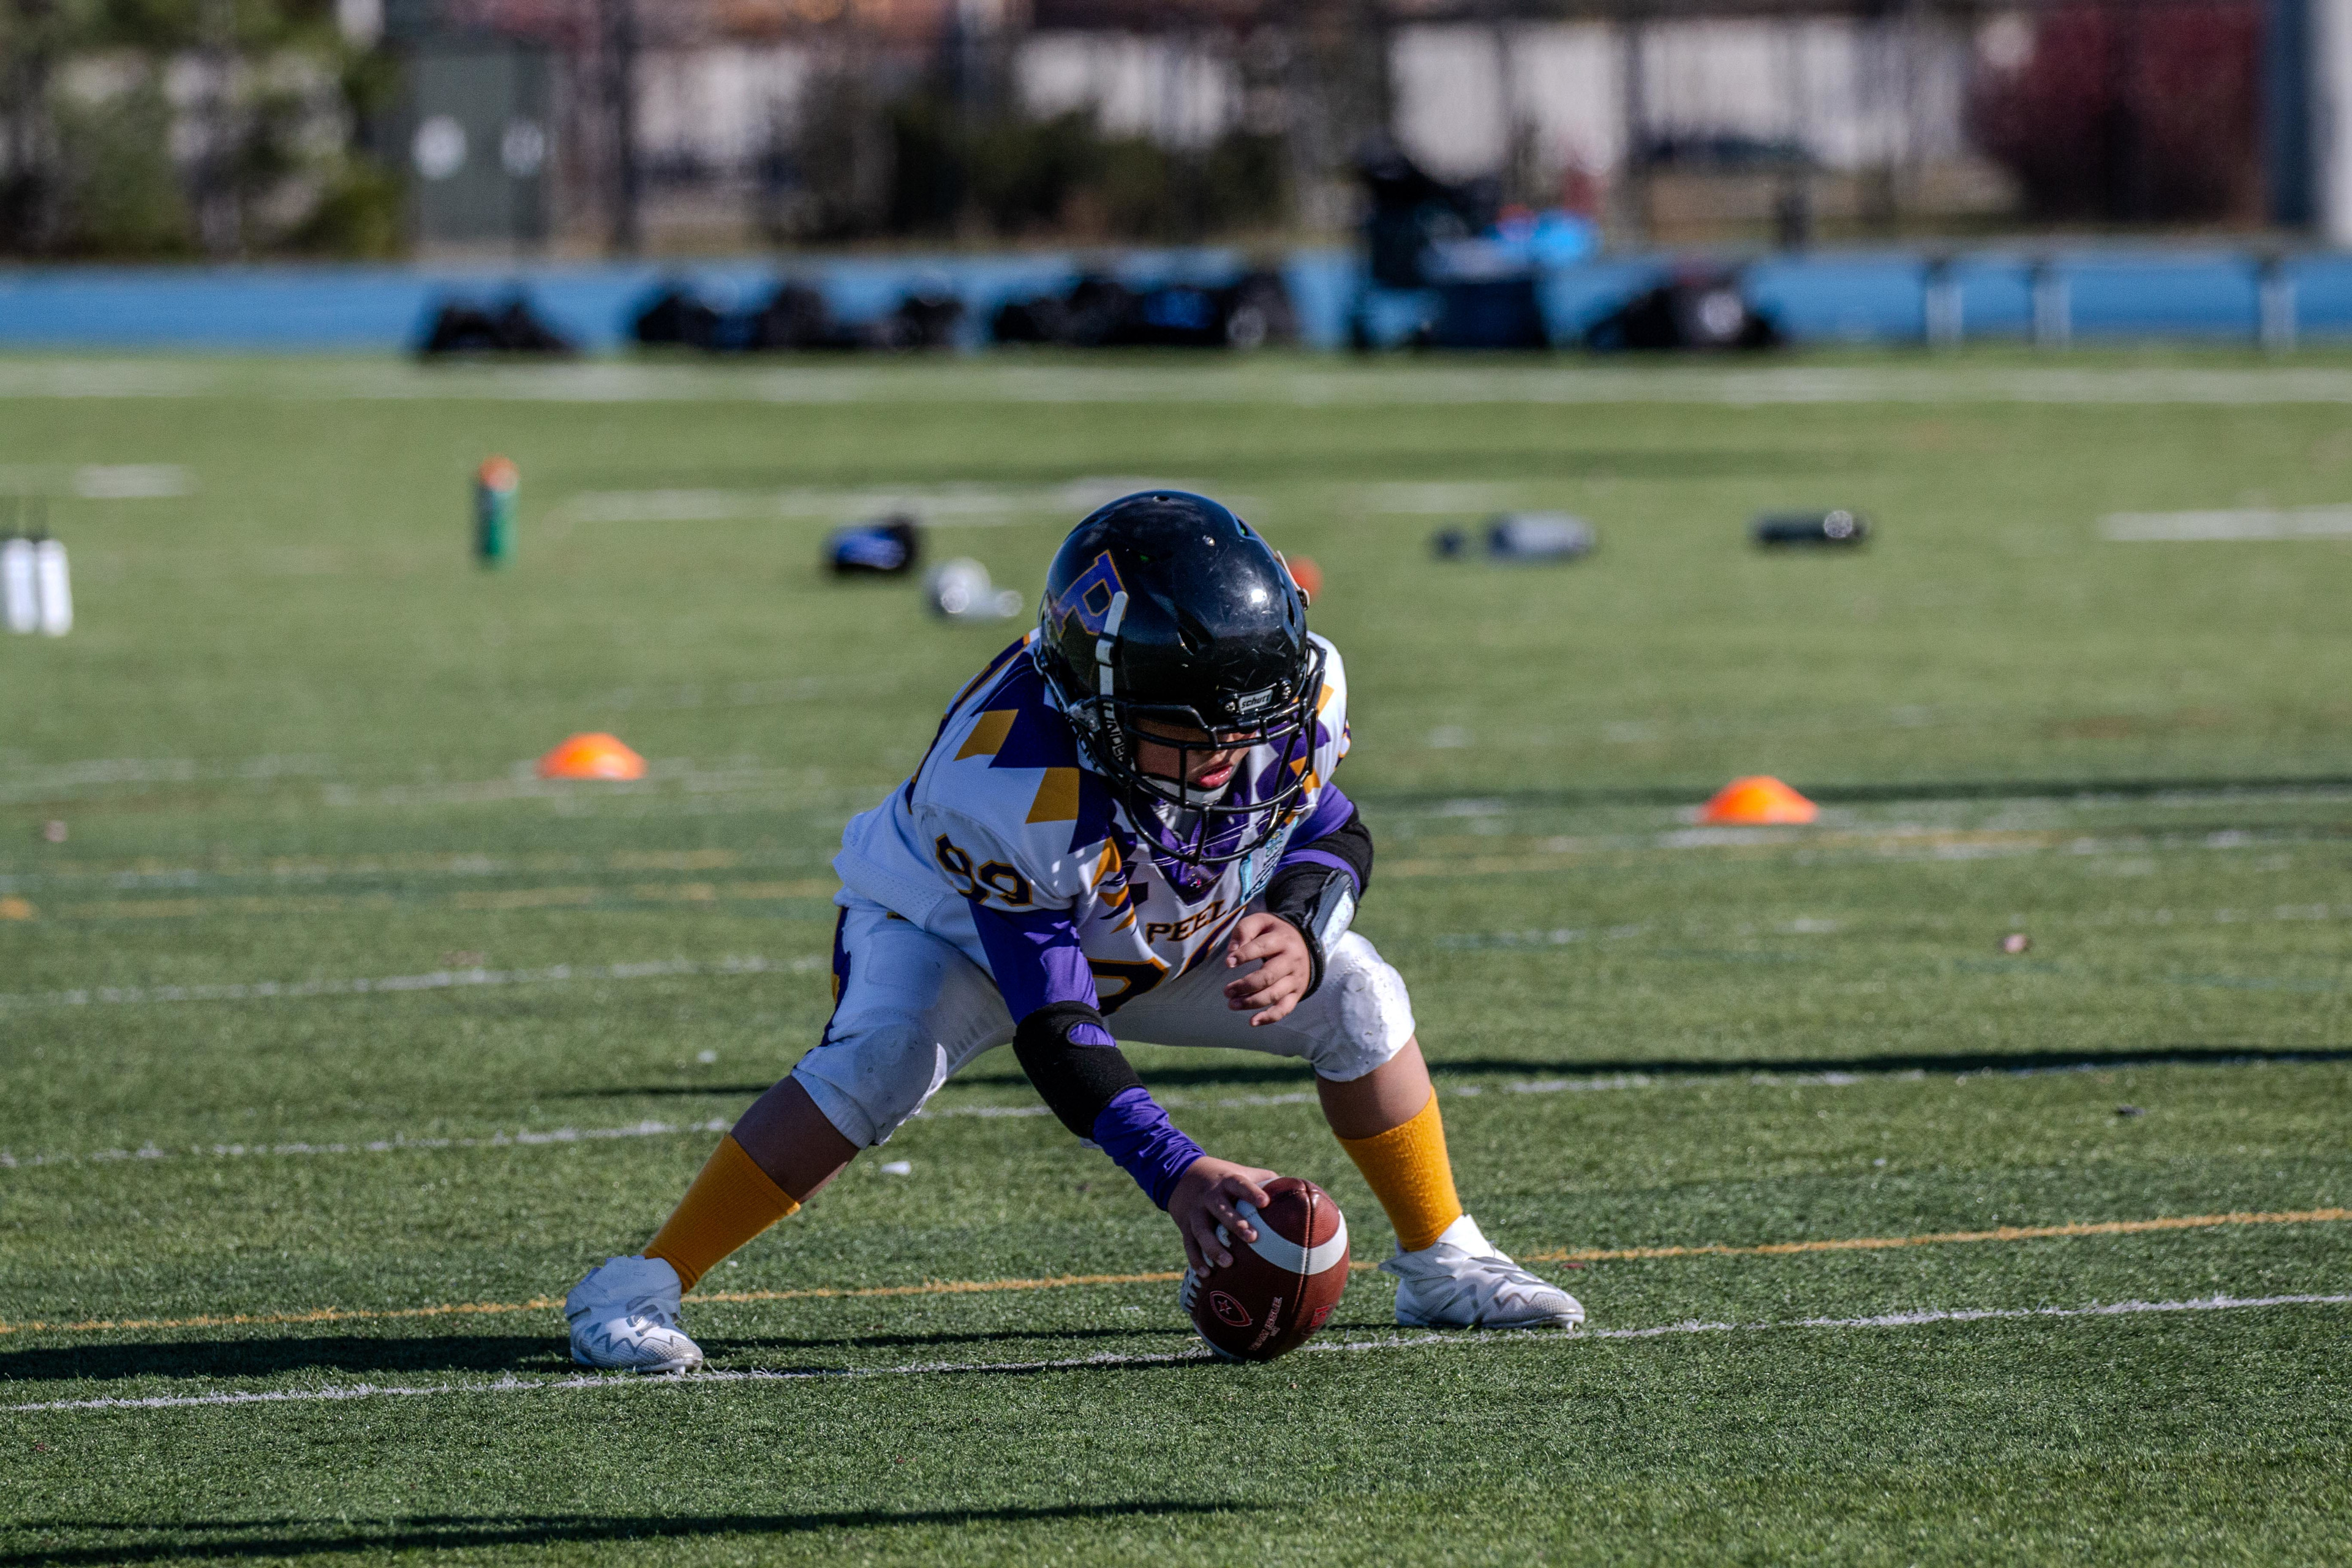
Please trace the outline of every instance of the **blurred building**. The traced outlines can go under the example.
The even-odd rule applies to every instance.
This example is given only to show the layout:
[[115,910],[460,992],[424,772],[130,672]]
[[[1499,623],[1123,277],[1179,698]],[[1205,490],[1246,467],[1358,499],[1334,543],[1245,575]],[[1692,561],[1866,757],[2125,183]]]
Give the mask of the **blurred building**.
[[310,4],[132,9],[102,26],[40,0],[0,0],[0,248],[23,255],[354,250],[407,242],[431,251],[716,250],[786,242],[1159,241],[1345,235],[1357,213],[1351,162],[1370,140],[1388,139],[1440,178],[1492,177],[1507,200],[1595,213],[1616,242],[1774,241],[2071,224],[2253,227],[2273,219],[2351,228],[2352,117],[2331,83],[2352,80],[2352,0],[337,0],[329,21]]

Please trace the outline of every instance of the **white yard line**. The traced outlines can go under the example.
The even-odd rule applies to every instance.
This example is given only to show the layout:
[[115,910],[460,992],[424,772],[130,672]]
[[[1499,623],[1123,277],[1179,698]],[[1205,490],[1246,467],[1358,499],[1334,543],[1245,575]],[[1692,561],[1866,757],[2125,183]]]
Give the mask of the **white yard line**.
[[271,784],[280,782],[322,778],[335,771],[335,760],[327,756],[268,754],[235,760],[199,761],[192,758],[131,758],[92,759],[38,766],[16,766],[0,769],[0,804],[77,798],[120,786],[136,788],[164,784],[229,783]]
[[289,999],[341,995],[413,993],[453,989],[704,975],[813,972],[824,966],[826,960],[811,956],[787,962],[753,955],[705,963],[683,959],[599,965],[559,964],[532,969],[492,970],[482,968],[438,971],[409,975],[147,986],[104,987],[0,994],[0,1010],[99,1005]]
[[[205,1394],[49,1401],[0,1406],[9,1414],[144,1411],[205,1406],[334,1402],[384,1397],[555,1393],[589,1389],[674,1389],[678,1387],[886,1377],[1047,1373],[1214,1361],[1205,1348],[1170,1352],[1137,1353],[1105,1352],[1076,1358],[1011,1363],[930,1362],[886,1366],[781,1371],[758,1369],[708,1371],[670,1377],[582,1375],[530,1380],[509,1375],[494,1381],[418,1384],[357,1384],[299,1390],[216,1391]],[[2252,1298],[2214,1297],[2154,1302],[2136,1300],[2071,1307],[1927,1310],[1845,1318],[1815,1317],[1745,1324],[1693,1321],[1636,1328],[1585,1330],[1572,1338],[1604,1341],[1792,1331],[1864,1331],[1910,1328],[1942,1323],[2111,1318],[2146,1314],[2225,1311],[2300,1306],[2352,1306],[2352,1294],[2295,1294]],[[1450,1348],[1552,1345],[1567,1335],[1518,1332],[1470,1332],[1388,1336],[1360,1341],[1332,1341],[1308,1344],[1301,1353],[1339,1353]]]
[[933,525],[996,526],[1018,521],[1021,514],[1082,515],[1108,500],[1139,489],[1164,488],[1200,489],[1204,481],[1120,477],[1081,477],[1059,485],[1008,485],[980,480],[891,488],[762,489],[675,489],[650,490],[576,492],[558,506],[551,520],[562,522],[676,522],[769,519],[838,520],[909,510]]
[[[841,787],[824,784],[821,769],[747,765],[698,768],[688,759],[654,759],[642,779],[594,781],[592,790],[578,781],[539,779],[526,761],[502,777],[431,784],[335,782],[332,759],[285,759],[280,766],[267,757],[238,764],[163,759],[67,764],[59,767],[0,771],[0,805],[120,797],[160,785],[215,783],[252,786],[255,792],[319,782],[320,804],[340,807],[362,805],[456,805],[540,799],[578,804],[611,796],[694,796],[765,791],[810,791],[814,800],[830,800]],[[654,708],[758,706],[802,699],[783,688],[740,684],[723,692],[686,689],[693,700],[651,702]],[[856,792],[860,807],[879,787]]]
[[1354,503],[1371,513],[1391,515],[1449,515],[1507,505],[1541,485],[1517,481],[1438,481],[1434,482],[1380,482],[1357,486],[1351,493]]
[[733,1124],[729,1120],[672,1123],[648,1120],[619,1127],[501,1132],[475,1137],[401,1136],[365,1142],[304,1142],[197,1144],[166,1149],[150,1142],[135,1149],[115,1148],[87,1152],[18,1156],[0,1149],[0,1169],[210,1157],[228,1159],[267,1156],[320,1156],[407,1152],[570,1145],[586,1142],[726,1131]]
[[194,473],[183,466],[163,463],[0,465],[0,490],[18,494],[69,496],[90,500],[129,500],[170,499],[193,493],[196,487]]
[[2147,542],[2263,541],[2352,537],[2352,506],[2336,505],[2292,509],[2247,509],[2111,514],[2099,521],[2100,536],[2110,542]]
[[[1477,1098],[1491,1093],[1534,1096],[1728,1085],[1764,1088],[1848,1088],[1874,1082],[1919,1083],[1948,1079],[1955,1082],[1988,1078],[2021,1078],[2174,1067],[2228,1068],[2327,1063],[2328,1057],[2277,1053],[2184,1062],[2159,1058],[1932,1072],[1921,1068],[1857,1071],[1679,1073],[1669,1071],[1507,1081],[1495,1086],[1448,1078],[1441,1062],[1435,1069],[1448,1099]],[[567,1145],[593,1141],[727,1131],[732,1121],[714,1119],[674,1123],[647,1120],[618,1127],[500,1132],[474,1137],[396,1135],[368,1141],[299,1140],[274,1142],[215,1142],[165,1147],[151,1140],[135,1148],[20,1155],[0,1147],[0,1169],[198,1158],[299,1157]],[[1318,1103],[1314,1090],[1204,1097],[1161,1091],[1159,1100],[1170,1109],[1241,1109]],[[1052,1114],[1044,1104],[942,1106],[934,1101],[916,1112],[918,1118],[1032,1119]]]
[[[321,996],[635,979],[704,973],[809,973],[824,967],[825,960],[811,955],[785,962],[754,955],[701,963],[683,959],[610,965],[559,965],[504,971],[473,968],[402,976],[87,987],[0,994],[0,1014],[13,1009],[294,999]],[[2168,908],[2114,910],[2059,922],[2081,926],[2227,924],[2352,921],[2352,905],[2281,904],[2271,908],[2177,911]],[[1648,933],[1654,927],[1642,923],[1609,927],[1438,932],[1398,944],[1462,952],[1539,952],[1601,940],[1624,941]],[[260,876],[259,872],[217,873],[189,868],[100,874],[118,889],[167,889],[195,886],[206,879]],[[439,868],[404,864],[397,868],[412,876],[421,870],[472,879],[527,869],[477,856],[455,858]],[[2337,989],[2335,983],[2175,976],[2176,983]],[[1804,917],[1771,929],[1791,935],[1835,935],[1838,922]],[[275,881],[314,883],[339,874],[332,865],[304,863]],[[33,889],[41,878],[0,876],[0,894]],[[1679,929],[1685,936],[1704,936],[1724,929],[1704,921],[1685,921]],[[376,862],[342,874],[382,874],[387,863]],[[1730,929],[1738,936],[1758,934],[1751,923]],[[578,874],[595,877],[598,868],[583,866]]]

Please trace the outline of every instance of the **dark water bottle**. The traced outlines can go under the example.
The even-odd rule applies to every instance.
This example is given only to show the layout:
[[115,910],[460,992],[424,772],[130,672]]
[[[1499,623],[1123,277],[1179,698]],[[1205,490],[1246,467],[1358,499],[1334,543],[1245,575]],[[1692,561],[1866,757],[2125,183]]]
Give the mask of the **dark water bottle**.
[[1766,548],[1797,546],[1854,546],[1863,543],[1871,531],[1867,519],[1858,513],[1842,509],[1818,512],[1763,515],[1751,524],[1755,543]]

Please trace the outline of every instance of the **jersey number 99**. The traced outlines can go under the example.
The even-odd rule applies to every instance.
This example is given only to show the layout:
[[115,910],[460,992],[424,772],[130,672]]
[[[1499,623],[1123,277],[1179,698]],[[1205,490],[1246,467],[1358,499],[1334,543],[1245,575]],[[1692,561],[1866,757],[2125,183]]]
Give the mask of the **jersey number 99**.
[[960,893],[971,901],[984,902],[992,897],[1009,908],[1025,908],[1033,902],[1032,888],[1017,868],[1003,861],[991,860],[976,868],[970,855],[943,834],[935,839],[935,860]]

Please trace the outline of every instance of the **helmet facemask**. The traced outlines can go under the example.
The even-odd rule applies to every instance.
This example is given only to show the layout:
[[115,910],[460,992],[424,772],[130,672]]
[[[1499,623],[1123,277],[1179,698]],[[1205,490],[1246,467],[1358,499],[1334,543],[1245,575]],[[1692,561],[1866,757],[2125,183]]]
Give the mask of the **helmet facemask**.
[[[1241,860],[1279,836],[1295,817],[1310,775],[1326,656],[1306,629],[1306,601],[1278,555],[1230,510],[1202,496],[1153,489],[1098,508],[1066,541],[1050,565],[1033,655],[1112,796],[1160,858],[1201,872]],[[1194,783],[1209,753],[1240,750],[1232,776],[1213,785]]]
[[[1114,668],[1117,621],[1110,619],[1099,639],[1096,692],[1062,691],[1067,711],[1103,777],[1136,827],[1165,856],[1196,868],[1214,868],[1240,859],[1264,846],[1287,823],[1305,792],[1313,752],[1316,707],[1322,685],[1323,650],[1311,642],[1304,669],[1248,724],[1234,725],[1231,714],[1204,715],[1194,705],[1146,701],[1120,695]],[[1200,759],[1213,752],[1241,750],[1228,779],[1207,789],[1191,783]],[[1175,757],[1171,776],[1144,770],[1140,759],[1145,745],[1164,749]],[[1249,763],[1268,747],[1275,756],[1254,775]],[[1192,738],[1173,738],[1169,730],[1188,731]]]

